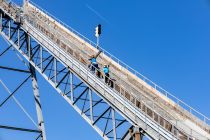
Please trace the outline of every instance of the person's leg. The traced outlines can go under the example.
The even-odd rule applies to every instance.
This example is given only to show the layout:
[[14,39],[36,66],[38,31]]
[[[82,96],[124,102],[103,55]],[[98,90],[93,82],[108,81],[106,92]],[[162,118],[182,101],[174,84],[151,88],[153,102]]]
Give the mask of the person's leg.
[[95,70],[97,76],[98,73],[98,68],[99,70],[98,64],[93,65],[95,66]]
[[90,64],[90,68],[92,72],[93,70],[93,64]]
[[110,80],[110,87],[113,88],[114,87],[114,83],[113,80]]
[[96,70],[96,74],[100,79],[101,77],[101,73],[99,68],[97,69]]
[[97,63],[96,68],[96,75],[100,78],[101,78],[101,74],[100,69]]
[[105,83],[109,83],[109,74],[107,74],[109,73],[105,74]]
[[108,83],[108,78],[106,73],[105,76],[105,83]]
[[98,64],[95,64],[95,68],[98,69],[99,69]]
[[108,79],[107,83],[109,83],[110,79],[109,74],[107,74],[107,81]]
[[96,64],[92,64],[92,71],[95,72],[96,66]]

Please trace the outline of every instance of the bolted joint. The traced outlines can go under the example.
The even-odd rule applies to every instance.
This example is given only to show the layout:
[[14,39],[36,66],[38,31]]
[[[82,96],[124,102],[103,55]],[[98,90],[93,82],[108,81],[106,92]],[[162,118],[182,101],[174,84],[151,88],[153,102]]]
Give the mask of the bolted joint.
[[39,124],[40,127],[44,122],[45,121],[41,121]]

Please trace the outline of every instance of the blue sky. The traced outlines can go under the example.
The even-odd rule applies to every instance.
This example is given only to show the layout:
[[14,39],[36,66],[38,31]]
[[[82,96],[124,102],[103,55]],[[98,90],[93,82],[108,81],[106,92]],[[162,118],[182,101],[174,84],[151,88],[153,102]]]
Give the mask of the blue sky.
[[[61,0],[57,1],[47,0],[34,0],[34,2],[84,35],[94,41],[96,40],[94,34],[95,27],[98,23],[102,24],[101,46],[141,73],[148,77],[158,84],[196,109],[210,117],[210,104],[209,100],[210,96],[210,62],[210,43],[209,39],[210,33],[210,0],[149,0],[145,1],[141,0],[124,1],[114,0]],[[85,121],[56,93],[50,85],[39,76],[41,97],[42,100],[48,138],[52,140],[60,139],[64,140],[71,139],[85,139],[90,140],[95,139],[99,140],[100,138],[91,127],[87,125]],[[0,123],[9,123],[22,124],[22,121],[25,121],[21,111],[15,108],[15,104],[11,100],[0,112]],[[16,56],[12,52],[0,59],[0,65],[12,66],[14,63],[20,68],[22,64],[16,60]],[[26,106],[31,113],[35,114],[33,109],[32,98],[23,91],[24,95],[17,95],[22,103]],[[22,75],[16,75],[0,70],[0,78],[7,82],[11,88],[15,85],[11,79],[15,77],[21,77]],[[13,133],[5,132],[0,130],[0,139],[7,140]],[[6,47],[6,45],[1,38],[1,46]],[[32,100],[25,100],[20,96],[25,96]],[[6,95],[4,92],[0,100],[3,100]],[[19,4],[21,2],[16,0]]]

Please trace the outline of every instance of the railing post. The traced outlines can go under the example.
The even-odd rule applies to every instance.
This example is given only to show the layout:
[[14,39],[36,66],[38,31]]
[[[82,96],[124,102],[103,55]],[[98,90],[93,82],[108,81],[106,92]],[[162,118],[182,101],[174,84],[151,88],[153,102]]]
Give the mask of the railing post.
[[94,120],[93,119],[93,109],[92,96],[92,91],[89,87],[89,92],[88,90],[89,94],[89,98],[90,102],[89,100],[90,104],[90,116],[91,122],[92,124]]
[[8,25],[9,23],[8,28],[9,36],[8,34],[10,40],[11,38],[11,21],[9,21]]
[[30,35],[27,35],[27,39],[26,37],[28,45],[28,54],[30,61],[31,59],[31,52],[32,54],[31,50],[31,46]]
[[0,31],[2,31],[2,19],[3,21],[2,17],[2,13],[0,13]]
[[43,69],[43,49],[41,45],[40,50],[40,68],[42,72]]
[[72,104],[74,101],[74,91],[73,87],[74,89],[73,84],[73,74],[74,73],[70,72],[70,88],[71,92],[70,90],[71,98]]
[[54,81],[56,85],[57,83],[57,61],[55,57],[54,59]]

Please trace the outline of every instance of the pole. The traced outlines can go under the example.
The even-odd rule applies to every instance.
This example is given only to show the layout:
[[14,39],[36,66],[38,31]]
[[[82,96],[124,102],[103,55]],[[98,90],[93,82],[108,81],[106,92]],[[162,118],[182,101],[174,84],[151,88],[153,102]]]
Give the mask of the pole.
[[99,24],[95,29],[95,35],[97,39],[96,48],[99,49],[99,38],[101,34],[101,24]]
[[115,115],[115,110],[113,109],[111,109],[112,114],[112,118],[113,128],[113,139],[116,140],[117,140],[116,124]]
[[[41,104],[38,85],[36,74],[35,68],[30,64],[29,63],[30,73],[31,71],[32,84],[34,95],[36,109],[37,113],[38,121],[38,125],[41,132],[42,132],[41,135],[42,140],[46,140],[46,135],[44,121],[43,117]],[[27,33],[26,39],[27,47],[27,49],[29,53],[29,58],[31,59],[32,50],[31,49],[31,42],[30,37]]]
[[42,140],[46,140],[46,134],[45,130],[44,121],[42,113],[41,101],[40,100],[39,90],[38,86],[37,79],[35,71],[35,68],[31,65],[30,64],[30,69],[32,76],[31,75],[32,79],[32,83],[34,95],[35,102],[37,114],[38,120],[38,124],[39,128],[42,133]]
[[99,49],[99,35],[97,38],[97,49]]

